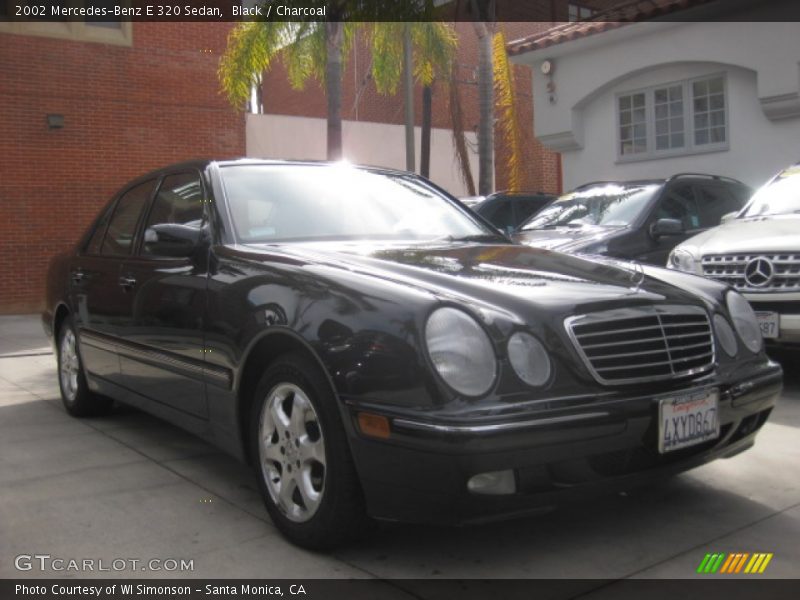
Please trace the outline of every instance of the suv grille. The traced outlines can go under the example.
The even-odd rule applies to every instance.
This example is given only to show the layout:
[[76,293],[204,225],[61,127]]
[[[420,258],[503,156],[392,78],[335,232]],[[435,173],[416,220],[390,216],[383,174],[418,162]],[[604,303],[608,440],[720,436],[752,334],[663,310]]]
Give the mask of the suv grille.
[[[730,285],[739,291],[750,292],[769,292],[800,291],[800,254],[792,253],[777,253],[773,254],[737,254],[707,255],[702,257],[701,263],[704,275],[721,281]],[[760,265],[755,263],[759,260],[764,261]]]
[[617,309],[572,317],[565,321],[566,328],[585,364],[597,381],[604,384],[634,383],[692,376],[708,372],[713,368],[715,357],[714,339],[707,312],[698,307],[667,305]]

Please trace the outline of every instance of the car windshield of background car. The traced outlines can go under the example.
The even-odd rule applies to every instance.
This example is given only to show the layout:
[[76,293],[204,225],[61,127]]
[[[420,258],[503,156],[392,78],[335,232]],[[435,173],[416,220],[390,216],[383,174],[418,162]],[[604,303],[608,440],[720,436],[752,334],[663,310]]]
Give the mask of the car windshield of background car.
[[800,213],[800,165],[793,172],[785,176],[783,174],[766,186],[757,191],[741,216],[744,218],[749,217],[795,213]]
[[238,238],[244,243],[269,243],[286,241],[375,239],[388,240],[424,240],[496,235],[434,190],[413,176],[368,170],[344,165],[239,165],[221,168],[227,201]]
[[558,227],[582,227],[588,225],[611,227],[622,227],[631,224],[642,212],[659,188],[658,184],[629,186],[609,185],[594,186],[565,194],[556,200],[521,227],[522,230],[548,229]]

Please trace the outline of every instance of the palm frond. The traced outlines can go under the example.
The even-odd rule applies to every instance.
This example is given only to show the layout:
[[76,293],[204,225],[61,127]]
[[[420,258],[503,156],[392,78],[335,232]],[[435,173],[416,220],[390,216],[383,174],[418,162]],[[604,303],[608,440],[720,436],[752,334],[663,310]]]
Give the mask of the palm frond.
[[250,98],[251,88],[258,80],[259,75],[269,69],[274,59],[281,50],[285,23],[274,21],[268,22],[245,22],[238,25],[230,32],[227,47],[220,60],[218,74],[222,88],[232,105],[241,106]]
[[403,41],[405,24],[397,22],[371,23],[368,30],[369,42],[371,46],[372,61],[372,76],[379,93],[393,95],[397,92],[398,85],[402,77],[403,63]]
[[476,192],[474,180],[472,173],[464,126],[464,116],[458,87],[457,72],[457,63],[453,61],[448,77],[449,97],[449,103],[453,140],[456,152],[456,156],[461,177],[468,190],[468,195],[474,196]]
[[414,53],[414,77],[423,86],[431,85],[435,77],[448,74],[458,43],[456,34],[452,26],[442,22],[417,22],[408,24]]
[[506,41],[503,31],[498,31],[493,37],[494,85],[496,106],[499,130],[506,149],[505,164],[508,180],[508,186],[511,191],[517,191],[521,190],[523,179],[522,156],[522,145],[515,99],[515,88],[512,68],[506,53]]

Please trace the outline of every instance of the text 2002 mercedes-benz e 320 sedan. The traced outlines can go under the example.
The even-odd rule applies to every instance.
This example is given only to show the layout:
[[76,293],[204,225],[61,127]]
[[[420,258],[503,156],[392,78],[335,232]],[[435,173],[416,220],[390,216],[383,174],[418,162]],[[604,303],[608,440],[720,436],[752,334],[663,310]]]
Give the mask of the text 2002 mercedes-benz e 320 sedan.
[[73,250],[54,259],[49,270],[44,325],[56,342],[62,398],[69,413],[81,417],[107,408],[111,398],[134,405],[187,429],[254,464],[266,506],[276,525],[292,542],[323,549],[348,540],[368,518],[453,523],[520,514],[593,489],[621,489],[641,480],[668,475],[749,448],[783,387],[781,368],[766,357],[755,315],[741,295],[719,283],[670,270],[594,261],[514,244],[431,183],[408,173],[335,164],[231,161],[186,163],[165,168],[130,182],[115,196]]

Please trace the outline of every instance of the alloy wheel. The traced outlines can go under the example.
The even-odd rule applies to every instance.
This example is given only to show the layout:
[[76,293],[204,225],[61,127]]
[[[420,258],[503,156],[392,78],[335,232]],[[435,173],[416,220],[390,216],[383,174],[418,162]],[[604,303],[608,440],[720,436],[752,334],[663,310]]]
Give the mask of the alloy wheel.
[[291,521],[301,523],[310,520],[319,508],[324,492],[326,472],[326,456],[322,428],[316,410],[304,391],[296,385],[289,383],[279,383],[268,393],[262,409],[259,425],[259,444],[260,464],[270,497],[281,512]]

